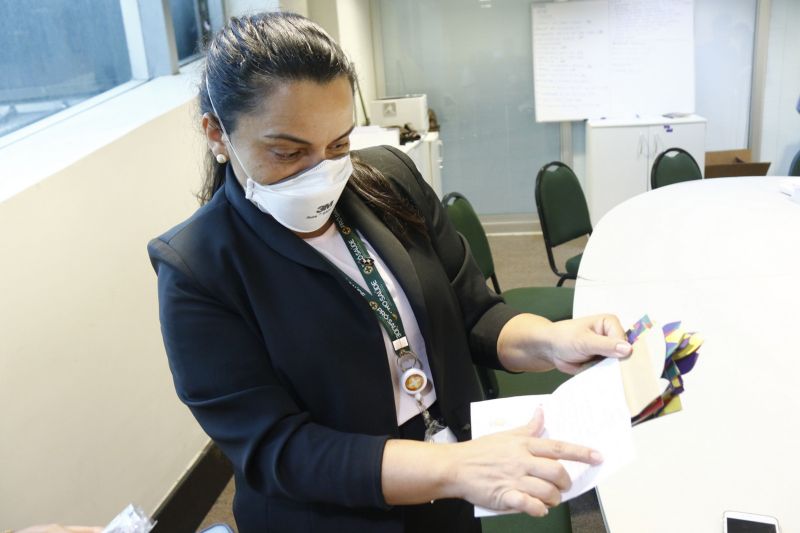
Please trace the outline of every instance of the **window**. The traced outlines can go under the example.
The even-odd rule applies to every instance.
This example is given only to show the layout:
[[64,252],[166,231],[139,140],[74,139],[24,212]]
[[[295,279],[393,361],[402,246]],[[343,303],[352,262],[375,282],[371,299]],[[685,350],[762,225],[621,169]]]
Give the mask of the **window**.
[[152,77],[177,73],[179,66],[199,58],[203,42],[223,23],[223,0],[25,0],[0,0],[0,145],[7,144],[20,136],[26,136],[30,125],[118,87],[120,91]]
[[23,2],[12,0],[0,0],[0,47],[3,51],[0,60],[0,137],[128,81],[131,79],[131,67],[119,1],[73,0],[66,2],[59,0],[30,0]]
[[197,0],[193,2],[185,0],[169,0],[169,4],[175,35],[178,59],[181,64],[192,60],[199,55],[211,34],[211,26],[208,2],[204,0]]

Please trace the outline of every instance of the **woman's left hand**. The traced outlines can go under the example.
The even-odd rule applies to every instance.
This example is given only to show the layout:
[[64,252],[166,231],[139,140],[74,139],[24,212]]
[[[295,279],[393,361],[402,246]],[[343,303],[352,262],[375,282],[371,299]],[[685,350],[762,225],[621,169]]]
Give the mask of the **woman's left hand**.
[[563,372],[571,374],[577,373],[585,363],[599,357],[623,358],[630,355],[632,348],[625,338],[625,333],[618,318],[614,315],[606,314],[556,322],[551,322],[535,315],[523,314],[511,319],[503,328],[498,339],[498,354],[501,362],[508,371],[544,371],[554,367]]

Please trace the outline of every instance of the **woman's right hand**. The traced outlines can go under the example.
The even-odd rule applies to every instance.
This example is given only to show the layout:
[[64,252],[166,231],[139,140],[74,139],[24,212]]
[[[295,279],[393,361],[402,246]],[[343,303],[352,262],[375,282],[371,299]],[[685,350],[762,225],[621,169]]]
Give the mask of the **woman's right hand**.
[[447,477],[450,486],[444,491],[474,504],[498,511],[518,511],[534,516],[545,516],[549,508],[561,503],[561,492],[570,488],[571,480],[559,459],[578,461],[594,465],[598,464],[603,460],[598,452],[578,445],[539,438],[544,428],[544,422],[542,410],[538,409],[528,426],[490,435],[470,441],[449,445]]

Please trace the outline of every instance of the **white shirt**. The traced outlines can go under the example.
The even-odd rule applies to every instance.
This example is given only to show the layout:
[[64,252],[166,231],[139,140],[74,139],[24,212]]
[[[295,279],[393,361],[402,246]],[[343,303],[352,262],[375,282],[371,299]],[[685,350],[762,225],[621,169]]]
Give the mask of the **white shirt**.
[[[421,364],[421,369],[428,377],[428,384],[422,394],[422,402],[427,408],[435,402],[436,396],[424,341],[415,316],[408,300],[401,286],[373,248],[359,231],[359,236],[362,240],[397,307],[410,348],[417,356]],[[327,231],[322,235],[304,240],[327,258],[331,263],[357,283],[366,291],[370,292],[364,279],[335,224],[331,224]],[[390,339],[383,326],[380,325],[385,347],[385,354],[388,358],[394,395],[398,426],[420,413],[416,400],[400,388],[400,373],[396,362],[397,358]]]

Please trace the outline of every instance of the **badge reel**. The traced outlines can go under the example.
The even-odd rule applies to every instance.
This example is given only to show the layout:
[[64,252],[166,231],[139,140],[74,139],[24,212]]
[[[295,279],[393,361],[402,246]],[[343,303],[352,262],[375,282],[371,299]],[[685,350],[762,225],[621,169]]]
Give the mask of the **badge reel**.
[[416,355],[408,350],[398,357],[398,365],[403,373],[400,379],[402,389],[416,400],[422,415],[426,429],[425,434],[425,441],[432,442],[435,435],[446,428],[432,417],[422,401],[422,392],[427,385],[428,379],[425,373],[419,368],[420,363]]

